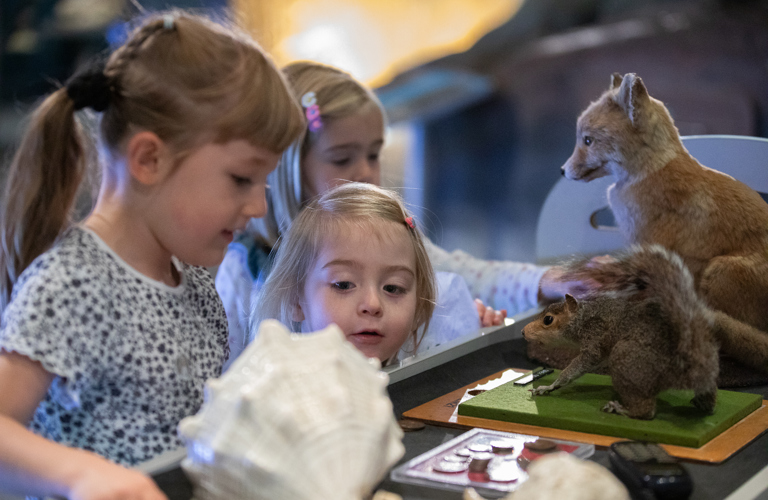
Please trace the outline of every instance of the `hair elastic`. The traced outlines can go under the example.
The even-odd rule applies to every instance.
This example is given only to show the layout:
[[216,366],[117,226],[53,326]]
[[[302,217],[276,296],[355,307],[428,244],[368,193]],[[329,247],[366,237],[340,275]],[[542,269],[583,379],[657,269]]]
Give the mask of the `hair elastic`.
[[405,218],[405,222],[411,229],[415,229],[415,226],[414,217],[410,216]]
[[66,92],[73,101],[75,110],[80,110],[88,106],[98,112],[106,111],[111,99],[112,90],[110,87],[110,81],[104,73],[106,62],[106,58],[102,55],[98,55],[90,60],[76,71],[65,83]]
[[163,28],[166,30],[170,30],[174,29],[174,18],[171,14],[167,14],[163,16]]
[[304,94],[301,99],[301,104],[304,109],[305,107],[305,114],[308,124],[308,129],[312,132],[318,132],[322,127],[322,123],[321,116],[315,93],[311,91]]

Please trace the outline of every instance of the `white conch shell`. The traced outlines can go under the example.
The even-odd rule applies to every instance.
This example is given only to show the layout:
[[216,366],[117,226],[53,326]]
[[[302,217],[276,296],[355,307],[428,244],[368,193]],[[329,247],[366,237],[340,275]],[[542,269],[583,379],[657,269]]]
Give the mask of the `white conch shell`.
[[395,421],[392,405],[386,393],[387,375],[379,371],[378,361],[366,359],[343,335],[335,324],[313,334],[290,334],[283,325],[273,320],[262,321],[256,340],[247,347],[225,374],[206,384],[205,402],[199,414],[181,420],[179,431],[187,446],[187,457],[181,464],[195,485],[195,499],[266,499],[359,500],[369,495],[386,472],[404,453],[401,430]]

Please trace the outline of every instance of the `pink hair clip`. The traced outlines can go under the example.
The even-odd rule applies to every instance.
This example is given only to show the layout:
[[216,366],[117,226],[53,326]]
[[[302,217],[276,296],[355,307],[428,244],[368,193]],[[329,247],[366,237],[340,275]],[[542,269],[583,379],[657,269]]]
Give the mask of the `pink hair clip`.
[[414,218],[411,216],[405,218],[405,222],[411,229],[415,229],[415,225]]
[[301,99],[301,103],[305,110],[305,114],[308,124],[308,129],[312,132],[318,132],[322,127],[322,122],[320,116],[321,116],[315,93],[311,91],[304,94]]

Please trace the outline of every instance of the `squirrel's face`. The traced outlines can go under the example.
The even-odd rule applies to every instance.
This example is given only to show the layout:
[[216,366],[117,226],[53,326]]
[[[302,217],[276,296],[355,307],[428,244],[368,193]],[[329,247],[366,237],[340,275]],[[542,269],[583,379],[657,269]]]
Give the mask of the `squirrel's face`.
[[547,346],[551,346],[574,347],[574,342],[569,339],[563,337],[563,331],[566,325],[570,322],[571,318],[574,313],[566,302],[560,302],[549,306],[524,327],[522,332],[524,337],[527,341]]

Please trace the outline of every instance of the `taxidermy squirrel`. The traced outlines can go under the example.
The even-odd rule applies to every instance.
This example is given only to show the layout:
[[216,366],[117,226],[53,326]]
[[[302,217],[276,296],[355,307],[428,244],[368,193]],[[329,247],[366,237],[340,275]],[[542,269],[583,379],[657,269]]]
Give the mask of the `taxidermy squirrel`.
[[578,120],[576,145],[573,153],[561,169],[568,179],[587,181],[611,174],[616,181],[608,190],[607,196],[619,228],[629,244],[659,244],[679,255],[691,271],[697,291],[707,304],[768,334],[768,206],[753,189],[727,175],[701,165],[684,147],[672,118],[662,102],[650,96],[641,78],[632,73],[622,76],[616,73],[612,75],[610,87],[582,113]]
[[658,392],[668,389],[693,389],[693,405],[707,413],[712,413],[715,408],[719,367],[718,347],[744,362],[763,369],[768,368],[768,340],[762,332],[708,307],[695,292],[692,275],[679,256],[658,245],[636,246],[614,259],[590,260],[566,265],[566,275],[581,280],[590,279],[599,284],[599,288],[581,293],[579,301],[568,293],[565,302],[550,305],[522,330],[526,341],[552,347],[572,347],[578,353],[552,384],[532,389],[534,395],[546,394],[607,363],[608,371],[620,401],[610,401],[602,410],[641,419],[654,418]]

